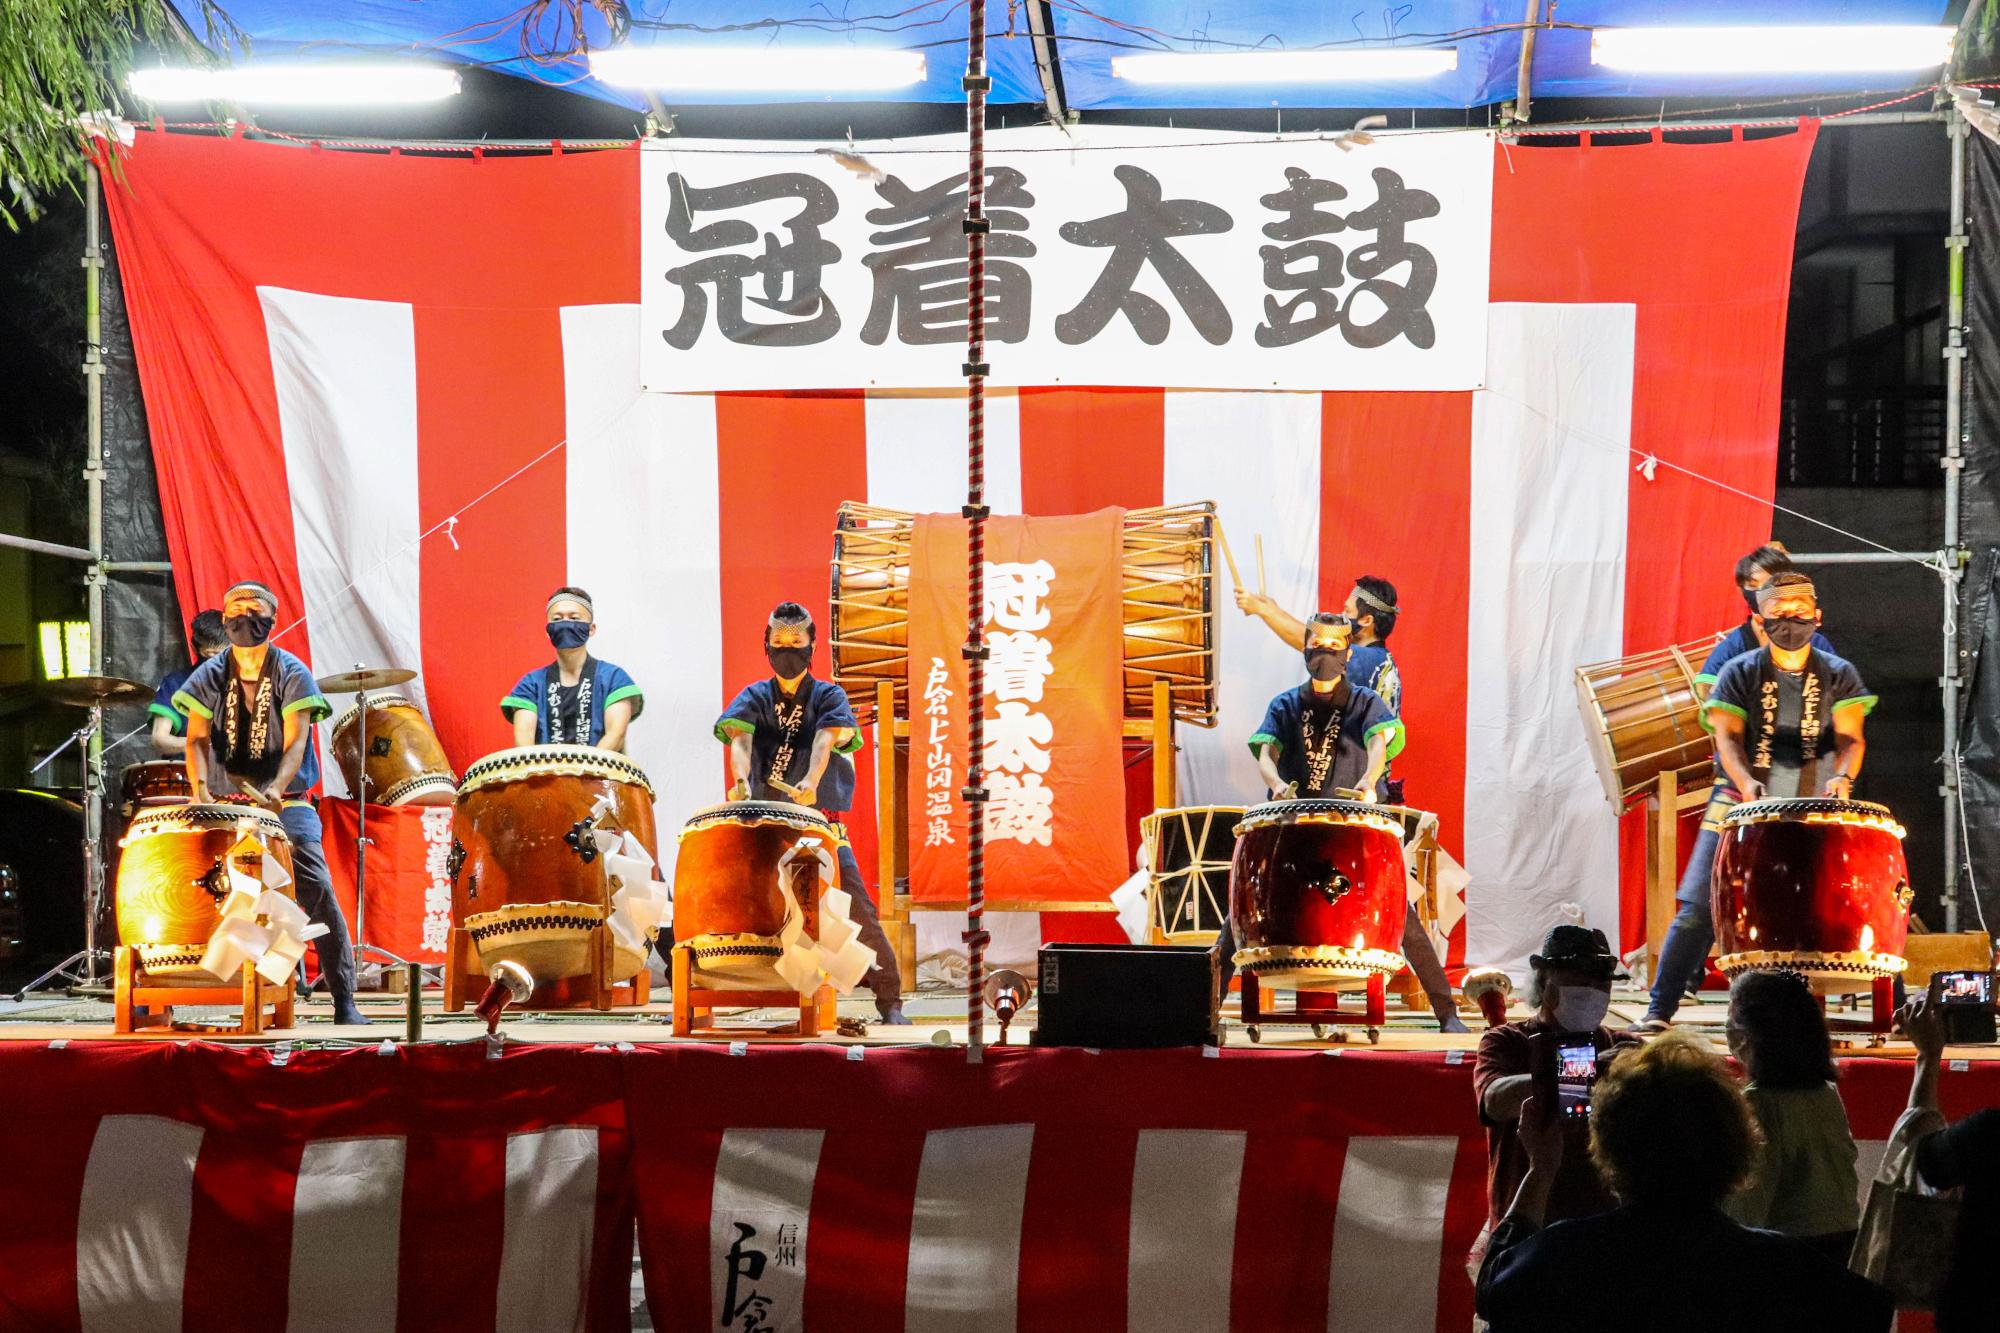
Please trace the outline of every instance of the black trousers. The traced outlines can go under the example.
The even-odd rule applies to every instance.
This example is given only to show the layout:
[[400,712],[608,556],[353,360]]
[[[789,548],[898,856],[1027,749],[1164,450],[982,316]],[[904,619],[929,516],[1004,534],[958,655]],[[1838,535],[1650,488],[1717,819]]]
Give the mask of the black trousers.
[[878,964],[865,975],[864,982],[874,994],[878,1010],[885,1015],[901,1004],[902,988],[898,963],[881,925],[877,906],[867,892],[858,863],[850,845],[843,839],[838,849],[841,885],[852,901],[851,916],[858,929],[858,939],[875,953]]
[[311,921],[329,928],[313,944],[328,991],[337,1005],[352,1001],[355,983],[355,966],[347,923],[331,882],[322,847],[322,825],[316,809],[311,804],[288,802],[279,813],[292,847],[294,891],[297,902]]

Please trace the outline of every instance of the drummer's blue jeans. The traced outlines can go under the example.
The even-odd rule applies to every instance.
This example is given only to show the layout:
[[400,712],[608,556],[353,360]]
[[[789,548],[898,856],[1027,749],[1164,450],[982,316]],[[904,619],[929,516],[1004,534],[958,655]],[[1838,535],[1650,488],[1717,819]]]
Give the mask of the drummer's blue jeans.
[[1671,1020],[1689,986],[1699,978],[1715,936],[1710,903],[1710,885],[1720,840],[1720,833],[1704,828],[1698,835],[1676,894],[1679,907],[1661,950],[1657,973],[1651,990],[1647,1019]]
[[347,923],[333,889],[323,851],[321,821],[315,808],[309,804],[288,802],[279,814],[292,845],[295,899],[312,922],[327,926],[327,933],[312,942],[329,992],[337,1005],[351,1002],[355,981],[354,961]]

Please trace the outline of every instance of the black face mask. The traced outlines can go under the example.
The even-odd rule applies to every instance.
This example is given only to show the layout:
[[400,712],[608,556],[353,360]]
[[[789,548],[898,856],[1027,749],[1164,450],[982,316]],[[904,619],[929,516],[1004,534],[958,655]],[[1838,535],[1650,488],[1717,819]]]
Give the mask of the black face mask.
[[808,671],[812,661],[812,648],[776,647],[766,644],[766,658],[779,679],[790,679]]
[[1308,647],[1303,654],[1309,674],[1313,679],[1322,683],[1339,680],[1345,675],[1348,657],[1347,650]]
[[1762,625],[1765,633],[1773,645],[1784,650],[1793,651],[1806,647],[1810,642],[1817,626],[1813,618],[1807,617],[1767,617],[1762,618]]
[[1749,610],[1753,614],[1758,613],[1758,589],[1738,588]]
[[590,622],[571,620],[550,620],[546,626],[546,632],[553,645],[558,649],[572,649],[583,646],[590,637]]
[[232,644],[242,648],[252,648],[264,644],[274,628],[274,617],[252,613],[225,618],[224,624],[225,630]]

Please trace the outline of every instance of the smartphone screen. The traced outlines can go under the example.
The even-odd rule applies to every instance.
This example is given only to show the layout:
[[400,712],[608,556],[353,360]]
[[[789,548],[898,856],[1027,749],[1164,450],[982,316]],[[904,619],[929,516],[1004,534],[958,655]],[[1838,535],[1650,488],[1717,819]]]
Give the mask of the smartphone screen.
[[1970,971],[1957,971],[1940,973],[1941,1001],[1946,1004],[1969,1005],[1985,1005],[1991,1003],[1993,978],[1990,973]]
[[1597,1076],[1597,1052],[1593,1043],[1558,1046],[1556,1066],[1559,1113],[1567,1121],[1587,1119],[1590,1113],[1590,1093]]

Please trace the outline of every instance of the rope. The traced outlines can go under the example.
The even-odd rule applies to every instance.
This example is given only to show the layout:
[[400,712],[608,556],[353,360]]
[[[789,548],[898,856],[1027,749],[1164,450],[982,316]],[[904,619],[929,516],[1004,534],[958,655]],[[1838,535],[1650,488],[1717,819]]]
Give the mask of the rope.
[[967,852],[968,1060],[974,1064],[982,1061],[984,1042],[984,960],[987,935],[983,926],[984,897],[985,805],[983,757],[985,685],[985,426],[984,419],[985,379],[985,159],[984,126],[988,82],[985,63],[985,0],[969,0],[969,39],[964,86],[968,132],[966,217],[968,322],[966,363],[968,448],[967,636],[964,651],[967,668],[968,747],[967,786]]

